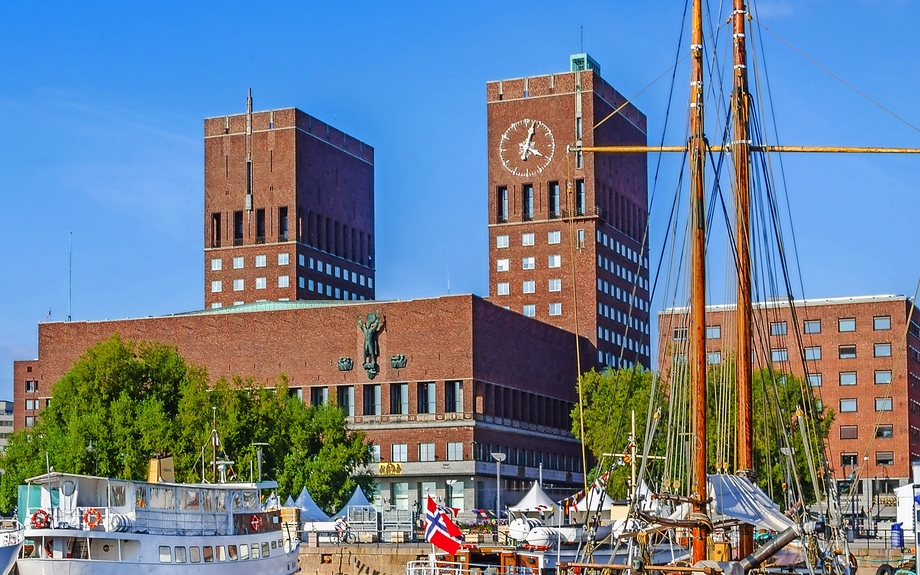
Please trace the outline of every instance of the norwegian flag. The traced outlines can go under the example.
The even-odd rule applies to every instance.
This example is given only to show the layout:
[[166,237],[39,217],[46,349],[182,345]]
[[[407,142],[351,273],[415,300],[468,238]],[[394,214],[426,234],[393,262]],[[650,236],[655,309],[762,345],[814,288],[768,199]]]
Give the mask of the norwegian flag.
[[429,495],[428,497],[426,517],[427,522],[426,527],[426,541],[450,554],[455,554],[460,547],[460,541],[462,537],[461,531],[450,519],[447,510],[437,505],[433,498]]

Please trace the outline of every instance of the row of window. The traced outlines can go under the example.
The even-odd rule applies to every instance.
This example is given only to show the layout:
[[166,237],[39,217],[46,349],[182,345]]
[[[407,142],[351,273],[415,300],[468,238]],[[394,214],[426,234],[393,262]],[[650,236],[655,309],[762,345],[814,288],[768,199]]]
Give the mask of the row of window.
[[[535,233],[523,233],[521,236],[521,246],[525,247],[534,246],[535,244]],[[561,231],[549,231],[547,242],[549,244],[561,244]],[[496,248],[502,249],[509,247],[509,235],[498,235],[496,238]]]
[[538,467],[542,464],[545,469],[578,472],[582,472],[582,463],[580,458],[575,456],[552,453],[546,453],[530,449],[501,446],[497,446],[490,444],[476,443],[473,447],[473,458],[477,461],[490,462],[494,463],[491,453],[502,453],[506,455],[505,464],[532,467]]
[[[857,348],[856,344],[848,344],[838,346],[838,359],[855,359],[857,356]],[[891,343],[875,343],[873,346],[873,357],[891,357],[892,352],[891,347]],[[788,361],[788,350],[785,348],[775,348],[771,350],[771,361],[775,363],[784,362]],[[821,360],[821,346],[813,346],[804,349],[806,360]]]
[[[839,413],[854,413],[858,411],[857,400],[856,398],[844,398],[839,400]],[[892,411],[893,407],[892,397],[879,397],[874,398],[875,410],[877,412]]]
[[[840,386],[852,386],[857,384],[857,372],[840,372],[838,375],[838,381]],[[884,385],[892,383],[892,372],[889,370],[876,370],[874,373],[874,384]],[[806,376],[811,387],[818,387],[822,386],[822,373],[811,373]]]
[[633,362],[625,358],[620,359],[618,355],[612,353],[599,350],[598,355],[598,362],[607,366],[618,369],[630,369],[634,366],[636,362]]
[[[649,351],[649,347],[636,341],[629,337],[624,338],[621,333],[613,332],[606,328],[598,327],[598,338],[616,345],[624,345],[625,340],[625,347],[631,351],[634,351],[641,354],[648,355]],[[600,360],[603,364],[603,359]]]
[[[255,209],[255,244],[262,244],[266,243],[266,212],[264,208]],[[222,226],[222,214],[214,211],[211,215],[211,247],[220,247],[223,239]],[[277,241],[282,242],[288,241],[288,207],[284,206],[278,208],[277,233]],[[234,211],[233,216],[233,245],[238,246],[243,245],[244,227],[244,216],[243,211]]]
[[[522,184],[521,195],[521,203],[523,220],[533,220],[535,212],[535,204],[534,187],[532,183]],[[507,186],[497,186],[496,191],[496,200],[497,218],[499,222],[509,222],[510,208],[509,190]],[[560,192],[560,186],[558,181],[548,182],[548,208],[550,218],[560,217],[562,213],[562,208]],[[575,215],[586,215],[586,197],[584,180],[575,180]]]
[[349,300],[365,300],[365,296],[357,294],[348,290],[343,290],[339,288],[310,279],[305,281],[304,277],[298,277],[298,285],[302,290],[305,286],[310,291],[336,299]]
[[641,263],[643,267],[647,269],[649,265],[647,257],[643,257],[639,253],[604,233],[599,230],[597,232],[597,241],[605,246],[615,250],[618,254],[637,264]]
[[[803,324],[803,334],[820,334],[822,330],[821,320],[805,320]],[[856,331],[856,318],[840,318],[838,322],[838,331],[843,333]],[[873,329],[877,331],[889,330],[891,326],[890,316],[874,316],[873,321]],[[787,335],[787,321],[771,322],[770,333],[774,336],[780,336]],[[706,339],[721,339],[721,326],[715,325],[706,327]],[[679,327],[673,329],[673,340],[685,340],[687,336],[687,327]]]
[[[532,256],[522,258],[522,270],[532,270],[536,269],[536,258]],[[550,255],[548,258],[548,268],[561,268],[561,255]],[[510,259],[497,259],[497,272],[506,272],[510,270]]]
[[[874,437],[880,439],[887,439],[893,437],[893,425],[889,424],[881,424],[875,426],[875,432]],[[839,435],[841,439],[858,439],[859,437],[857,425],[841,425]]]
[[[364,287],[373,288],[373,278],[369,276],[366,277],[362,274],[344,269],[339,266],[310,257],[308,260],[308,269],[314,269],[321,273],[343,279],[357,285]],[[299,257],[299,265],[304,267],[305,257],[302,253]]]
[[[522,282],[522,294],[531,294],[536,293],[536,282],[533,280],[526,280]],[[496,295],[501,296],[510,295],[510,282],[501,282],[496,285]],[[548,292],[561,292],[561,279],[555,278],[548,280]]]
[[[254,267],[266,267],[267,263],[267,255],[257,255],[253,257]],[[245,265],[245,256],[234,256],[232,260],[233,269],[243,269]],[[211,258],[211,271],[221,271],[223,268],[223,258]],[[277,265],[284,266],[289,264],[289,253],[279,253],[277,256]]]
[[[875,465],[882,466],[894,465],[895,460],[893,451],[877,451],[875,454]],[[856,466],[860,455],[856,453],[841,453],[841,466],[852,468]]]
[[174,547],[166,546],[159,546],[159,562],[164,563],[186,563],[219,562],[255,559],[270,557],[272,549],[284,548],[281,540],[273,540],[270,542],[254,543],[250,545],[245,544],[233,545],[204,546],[200,547],[196,546],[178,546]]
[[[423,462],[431,462],[436,461],[435,447],[435,443],[419,443],[417,446],[417,459],[414,461]],[[447,461],[463,461],[463,442],[448,442],[446,446]],[[391,462],[408,462],[408,444],[391,444]],[[380,445],[373,445],[373,458],[374,462],[381,462]]]
[[[559,302],[552,302],[548,304],[548,316],[562,316],[562,304]],[[524,304],[522,307],[522,314],[526,317],[536,317],[537,313],[537,309],[535,304]],[[509,306],[505,306],[506,309],[510,309]]]
[[635,296],[631,291],[617,287],[604,280],[597,278],[597,287],[598,291],[614,297],[627,304],[632,305],[643,311],[649,312],[649,303],[642,298]]
[[[289,275],[277,276],[277,288],[289,288]],[[221,293],[223,290],[223,280],[213,280],[211,283],[211,293]],[[232,282],[233,291],[245,291],[245,279],[234,279]],[[267,288],[267,278],[263,277],[259,277],[254,280],[255,289],[259,290]]]
[[649,281],[635,274],[624,266],[618,264],[601,255],[597,255],[598,267],[615,274],[631,284],[634,282],[641,288],[647,291],[649,288]]
[[[409,494],[409,482],[395,482],[390,484],[390,498],[393,510],[410,511]],[[461,512],[465,510],[464,499],[464,493],[465,485],[463,481],[455,480],[449,480],[446,486],[446,504],[451,508]],[[418,482],[417,501],[425,501],[428,495],[435,495],[437,488],[437,482]],[[380,501],[375,497],[375,505]],[[381,496],[379,492],[377,497]]]
[[[622,324],[626,325],[647,335],[651,334],[649,325],[645,322],[613,308],[605,304],[598,302],[598,314]],[[646,303],[640,298],[634,298],[639,305]]]
[[[437,382],[417,382],[416,387],[416,414],[436,414]],[[389,415],[406,415],[410,413],[409,383],[390,383],[389,388]],[[382,384],[364,384],[363,389],[363,416],[383,415],[382,392]],[[446,381],[444,385],[444,412],[449,413],[460,413],[464,411],[463,398],[463,381]],[[337,404],[350,418],[355,416],[354,386],[337,386],[336,391]],[[310,392],[310,404],[314,406],[329,404],[328,387],[311,387]],[[295,393],[302,397],[302,391],[298,389]]]

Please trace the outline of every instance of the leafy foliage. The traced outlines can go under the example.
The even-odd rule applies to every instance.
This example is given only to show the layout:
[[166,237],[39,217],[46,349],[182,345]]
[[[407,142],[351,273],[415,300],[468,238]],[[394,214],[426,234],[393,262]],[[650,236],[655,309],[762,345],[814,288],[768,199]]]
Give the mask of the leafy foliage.
[[154,342],[130,342],[115,336],[89,349],[53,387],[53,398],[36,426],[14,432],[0,461],[5,474],[0,481],[0,508],[10,509],[16,504],[17,488],[25,479],[46,472],[46,460],[56,471],[145,480],[150,456],[166,452],[173,453],[177,481],[211,480],[211,435],[214,420],[221,443],[218,459],[232,459],[236,477],[246,480],[256,476],[258,443],[263,443],[262,478],[278,480],[280,496],[297,495],[305,485],[319,506],[335,509],[348,498],[356,485],[372,490],[374,480],[367,468],[372,456],[363,432],[348,431],[344,413],[336,407],[307,407],[300,399],[289,394],[285,376],[272,387],[243,378],[221,379],[210,387],[205,370],[187,365],[175,348]]

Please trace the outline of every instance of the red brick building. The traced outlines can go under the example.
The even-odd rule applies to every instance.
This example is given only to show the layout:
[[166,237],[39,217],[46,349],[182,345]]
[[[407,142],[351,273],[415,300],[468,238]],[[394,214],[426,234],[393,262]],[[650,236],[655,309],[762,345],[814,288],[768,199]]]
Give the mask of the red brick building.
[[[755,369],[771,363],[776,370],[805,378],[824,407],[836,413],[827,446],[831,465],[838,479],[844,479],[855,470],[862,480],[858,488],[857,512],[881,501],[866,494],[890,494],[895,487],[910,480],[911,461],[920,460],[920,319],[909,298],[897,294],[859,297],[797,300],[791,306],[787,300],[756,304],[754,333]],[[707,310],[707,351],[710,363],[718,363],[733,353],[735,326],[735,306],[710,306]],[[686,342],[686,309],[670,309],[659,313],[659,364],[666,375],[673,361],[681,359],[681,348]],[[893,514],[893,509],[882,509],[882,515]]]
[[646,234],[647,210],[647,162],[645,154],[567,154],[567,146],[577,142],[585,145],[646,144],[646,117],[600,77],[599,67],[586,53],[571,56],[571,72],[491,82],[487,83],[490,274],[490,301],[570,331],[576,331],[575,301],[577,305],[577,331],[596,345],[599,365],[650,365],[648,245]]
[[207,119],[204,124],[205,150],[205,307],[214,308],[263,301],[315,299],[359,300],[374,299],[374,152],[372,147],[294,108],[252,113],[252,98],[248,98],[248,113]]

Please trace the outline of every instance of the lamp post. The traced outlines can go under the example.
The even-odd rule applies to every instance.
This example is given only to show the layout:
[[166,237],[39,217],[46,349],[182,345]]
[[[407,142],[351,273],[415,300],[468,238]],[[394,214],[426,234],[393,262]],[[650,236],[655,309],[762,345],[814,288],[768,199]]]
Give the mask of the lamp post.
[[500,536],[500,513],[501,507],[500,502],[501,494],[500,496],[501,486],[501,463],[505,461],[506,457],[506,453],[496,452],[492,452],[491,456],[496,462],[496,529],[497,543]]

